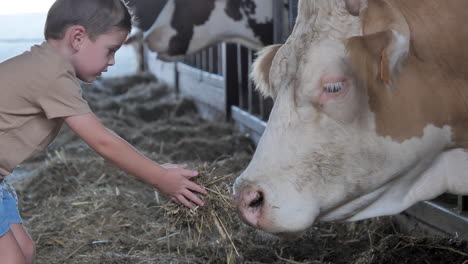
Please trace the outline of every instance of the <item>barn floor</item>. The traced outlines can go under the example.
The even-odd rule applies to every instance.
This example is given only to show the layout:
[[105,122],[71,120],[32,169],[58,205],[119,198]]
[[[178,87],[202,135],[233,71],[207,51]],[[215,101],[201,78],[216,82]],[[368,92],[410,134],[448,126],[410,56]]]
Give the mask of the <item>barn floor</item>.
[[[318,223],[297,241],[283,241],[256,233],[239,223],[232,209],[219,208],[224,217],[233,220],[222,229],[205,225],[192,225],[188,222],[177,222],[177,213],[167,211],[163,197],[161,204],[157,203],[153,189],[117,169],[99,157],[66,128],[47,151],[31,159],[23,168],[36,167],[35,176],[15,184],[20,198],[20,209],[26,225],[37,245],[38,263],[317,263],[394,264],[413,263],[468,263],[468,242],[456,239],[429,237],[417,238],[399,233],[390,216],[352,223]],[[138,148],[142,152],[159,162],[188,163],[193,168],[203,168],[210,172],[210,177],[222,177],[227,187],[249,162],[254,148],[248,139],[234,132],[231,125],[206,121],[201,119],[190,101],[176,98],[166,86],[160,84],[150,75],[142,74],[123,78],[103,80],[103,88],[98,89],[91,85],[84,85],[84,95],[95,112],[106,125]],[[222,189],[229,196],[230,188]]]

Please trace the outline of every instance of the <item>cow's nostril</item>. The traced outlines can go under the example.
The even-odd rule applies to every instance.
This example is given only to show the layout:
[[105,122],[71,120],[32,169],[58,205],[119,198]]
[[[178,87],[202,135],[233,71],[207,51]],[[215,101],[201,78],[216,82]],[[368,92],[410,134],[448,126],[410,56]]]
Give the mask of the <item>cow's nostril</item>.
[[257,208],[258,207],[262,207],[264,200],[264,196],[262,192],[260,191],[259,190],[256,194],[256,197],[249,203],[249,207]]
[[262,208],[267,202],[265,198],[264,192],[257,188],[247,188],[239,191],[236,196],[237,204],[241,219],[247,224],[254,227],[259,227],[259,220],[261,217],[263,212]]

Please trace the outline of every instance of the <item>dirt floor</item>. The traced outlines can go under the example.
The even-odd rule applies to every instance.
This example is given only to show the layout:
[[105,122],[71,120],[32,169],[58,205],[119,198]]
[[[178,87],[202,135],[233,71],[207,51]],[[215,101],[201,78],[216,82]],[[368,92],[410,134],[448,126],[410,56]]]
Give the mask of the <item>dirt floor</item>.
[[20,199],[20,209],[26,225],[37,245],[38,263],[324,263],[387,264],[468,263],[468,242],[453,238],[413,237],[398,232],[390,216],[352,223],[318,223],[299,239],[295,241],[284,241],[258,233],[240,223],[230,204],[231,183],[248,163],[255,147],[246,137],[235,132],[230,124],[202,120],[197,114],[195,107],[190,100],[177,98],[166,86],[159,84],[151,75],[141,74],[131,77],[102,80],[103,87],[97,88],[92,85],[84,85],[84,95],[99,118],[110,128],[157,162],[188,163],[191,168],[198,168],[202,174],[196,181],[207,187],[212,197],[208,199],[206,207],[192,211],[173,205],[157,195],[153,189],[116,168],[95,154],[65,127],[47,151],[31,159],[26,166],[37,166],[37,176],[17,185]]

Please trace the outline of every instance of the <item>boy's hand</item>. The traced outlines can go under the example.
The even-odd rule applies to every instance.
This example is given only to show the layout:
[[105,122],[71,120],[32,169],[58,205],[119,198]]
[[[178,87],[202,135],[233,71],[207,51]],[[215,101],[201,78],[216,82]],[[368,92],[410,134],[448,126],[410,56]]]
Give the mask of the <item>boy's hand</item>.
[[202,200],[196,196],[193,192],[197,192],[205,195],[207,192],[200,186],[189,180],[198,175],[198,171],[187,170],[187,165],[171,164],[168,163],[161,166],[166,169],[166,173],[163,174],[157,184],[157,188],[162,192],[171,198],[171,200],[177,203],[185,206],[192,209],[195,207],[190,201],[191,201],[201,206],[204,204]]

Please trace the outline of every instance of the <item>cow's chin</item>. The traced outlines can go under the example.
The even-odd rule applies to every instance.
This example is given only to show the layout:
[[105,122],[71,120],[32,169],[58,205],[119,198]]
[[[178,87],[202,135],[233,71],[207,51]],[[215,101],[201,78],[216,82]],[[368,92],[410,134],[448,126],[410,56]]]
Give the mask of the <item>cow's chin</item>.
[[[253,227],[262,231],[260,232],[265,232],[285,240],[293,240],[297,239],[307,230],[314,224],[316,217],[306,217],[298,215],[294,216],[292,213],[288,213],[289,217],[285,218],[283,214],[283,216],[278,215],[270,216],[264,219],[259,219],[257,226]],[[275,218],[277,222],[270,220]],[[309,216],[312,214],[306,214]]]

